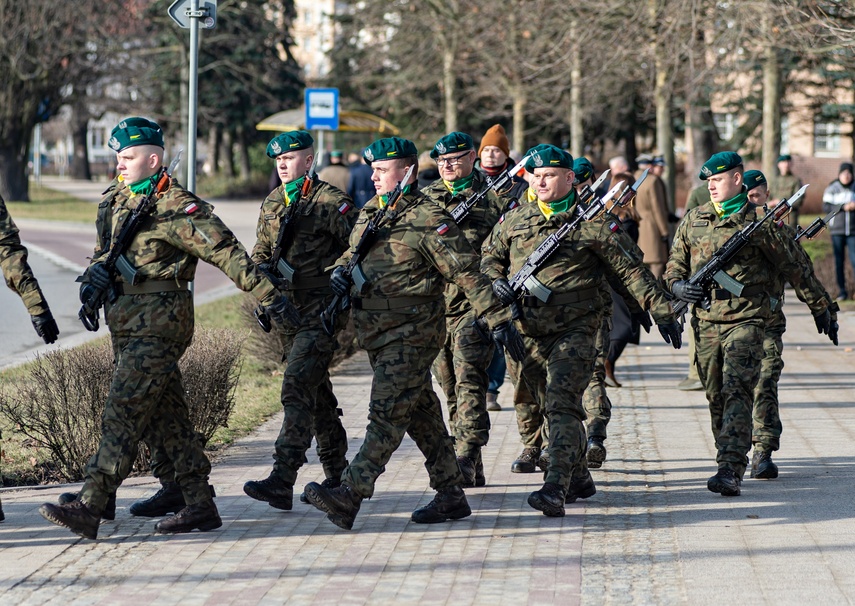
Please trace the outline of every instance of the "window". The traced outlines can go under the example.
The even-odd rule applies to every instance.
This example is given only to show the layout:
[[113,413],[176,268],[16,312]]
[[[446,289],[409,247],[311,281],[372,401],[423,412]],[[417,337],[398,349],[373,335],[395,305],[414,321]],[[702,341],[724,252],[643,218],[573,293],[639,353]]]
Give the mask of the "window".
[[724,142],[730,141],[733,137],[737,126],[735,113],[718,113],[713,116],[715,126],[718,132],[719,139]]
[[814,125],[814,155],[822,157],[831,157],[838,156],[840,151],[840,125],[837,123],[816,121]]

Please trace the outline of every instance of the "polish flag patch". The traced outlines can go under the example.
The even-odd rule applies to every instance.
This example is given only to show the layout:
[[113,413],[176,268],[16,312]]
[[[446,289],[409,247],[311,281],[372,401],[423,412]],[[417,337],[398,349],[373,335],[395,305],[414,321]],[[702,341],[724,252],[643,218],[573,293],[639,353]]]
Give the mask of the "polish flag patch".
[[195,212],[199,209],[199,205],[194,202],[190,203],[184,207],[184,212],[187,214],[191,214]]
[[497,222],[500,223],[500,224],[504,222],[505,216],[506,215],[502,214]]
[[442,224],[442,225],[438,227],[436,231],[439,235],[443,235],[449,230],[449,226],[446,224]]
[[352,207],[350,203],[346,202],[345,202],[339,207],[338,212],[343,215],[347,213]]
[[619,230],[619,226],[616,222],[612,222],[609,227],[609,228],[611,232],[615,232]]
[[518,206],[518,202],[517,200],[512,200],[508,206],[508,209],[511,210],[517,207]]

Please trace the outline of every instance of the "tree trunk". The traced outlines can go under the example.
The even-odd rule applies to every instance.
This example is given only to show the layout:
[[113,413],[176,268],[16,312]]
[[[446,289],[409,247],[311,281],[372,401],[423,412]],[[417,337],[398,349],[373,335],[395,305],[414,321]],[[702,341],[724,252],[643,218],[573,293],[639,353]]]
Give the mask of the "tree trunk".
[[658,9],[656,0],[650,0],[649,7],[651,22],[654,33],[652,44],[654,59],[655,82],[654,89],[654,100],[656,111],[656,146],[661,154],[663,154],[666,164],[664,179],[668,195],[668,204],[670,209],[674,211],[676,182],[674,146],[671,116],[671,100],[668,88],[668,75],[665,52],[658,35]]
[[763,85],[763,121],[762,144],[762,169],[768,180],[775,176],[776,161],[780,151],[781,105],[779,91],[781,84],[781,72],[774,40],[774,29],[771,22],[771,14],[765,10],[762,14],[762,27],[764,34]]
[[222,130],[218,124],[211,124],[208,136],[208,148],[209,160],[207,164],[209,168],[209,174],[219,174],[221,170],[220,163],[220,147]]
[[571,50],[570,95],[570,152],[575,158],[584,155],[584,137],[582,113],[582,92],[580,84],[581,76],[581,58],[580,45],[578,41],[578,20],[573,19],[570,24],[570,37],[573,41]]
[[0,196],[7,201],[29,201],[27,164],[29,152],[29,134],[22,136],[20,131],[8,132],[8,136],[3,139],[10,144],[0,146]]
[[249,180],[251,176],[251,166],[245,130],[243,126],[238,126],[236,135],[236,144],[238,151],[238,155],[240,175],[241,179],[245,181]]
[[85,97],[77,99],[71,106],[70,127],[73,150],[69,174],[73,179],[92,180],[91,168],[88,158],[88,143],[87,139],[88,129],[89,113],[86,109]]
[[522,154],[526,151],[525,140],[525,118],[526,96],[524,86],[521,84],[516,87],[513,96],[513,134],[512,149]]
[[445,111],[445,127],[446,133],[457,131],[458,115],[456,97],[456,84],[455,65],[456,45],[448,45],[443,48],[443,88]]
[[224,130],[221,141],[220,150],[220,160],[221,172],[228,178],[234,178],[235,174],[233,156],[233,149],[232,145],[233,137],[232,132],[228,130]]
[[717,138],[714,126],[712,113],[707,102],[705,106],[703,100],[697,99],[686,108],[687,120],[686,131],[687,147],[689,152],[685,169],[686,174],[692,178],[696,184],[700,183],[698,176],[700,168],[717,149]]

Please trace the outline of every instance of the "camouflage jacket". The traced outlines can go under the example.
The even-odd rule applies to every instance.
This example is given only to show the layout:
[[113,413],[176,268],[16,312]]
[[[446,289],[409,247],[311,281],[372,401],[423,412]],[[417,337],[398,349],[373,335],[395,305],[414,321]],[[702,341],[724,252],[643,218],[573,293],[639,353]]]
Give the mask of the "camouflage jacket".
[[[218,267],[241,289],[251,293],[264,305],[270,304],[277,294],[275,287],[256,267],[239,241],[213,212],[213,207],[186,190],[172,178],[168,189],[158,199],[155,212],[136,235],[123,256],[137,269],[143,281],[193,281],[199,258]],[[120,296],[107,310],[108,324],[113,335],[156,336],[176,340],[187,340],[193,331],[193,315],[192,298],[188,290],[160,293]],[[106,259],[112,242],[142,197],[132,194],[127,186],[118,182],[107,189],[99,207],[96,228],[98,239],[92,263]],[[115,281],[121,285],[125,279],[118,273]]]
[[[295,270],[295,284],[289,285],[286,293],[301,311],[313,305],[325,305],[324,300],[333,296],[329,286],[329,268],[348,247],[348,239],[357,217],[353,203],[347,195],[330,184],[316,178],[307,200],[302,201],[301,215],[297,222],[293,240],[282,258]],[[261,206],[256,232],[257,240],[250,257],[257,263],[269,262],[273,255],[279,233],[281,219],[289,211],[284,198],[284,185],[280,185],[268,195]]]
[[[579,301],[543,306],[523,306],[523,317],[520,323],[522,333],[534,337],[544,336],[565,331],[574,326],[580,318],[592,313],[601,314],[606,299],[601,295],[604,282],[609,270],[616,274],[643,309],[649,310],[658,323],[675,321],[673,310],[664,291],[638,257],[638,252],[623,245],[623,238],[615,238],[612,228],[613,221],[588,221],[562,239],[559,249],[541,266],[535,277],[553,292],[553,297],[579,295]],[[492,280],[502,277],[511,278],[524,264],[527,259],[544,240],[572,218],[572,210],[545,218],[536,204],[523,204],[502,216],[482,249],[481,269]]]
[[[401,196],[395,209],[387,213],[376,240],[359,265],[367,280],[359,296],[368,299],[397,299],[411,297],[433,298],[435,303],[383,311],[360,310],[356,304],[353,315],[361,345],[371,350],[397,340],[411,341],[413,337],[439,339],[444,332],[445,307],[442,301],[446,280],[462,288],[478,315],[489,314],[487,318],[491,325],[510,320],[510,312],[502,307],[493,294],[490,281],[478,271],[478,257],[453,219],[435,203],[416,191]],[[346,265],[371,217],[379,210],[377,196],[369,201],[361,211],[350,237],[351,247],[337,260],[336,265]]]
[[[754,233],[749,243],[743,248],[725,271],[733,278],[745,286],[748,296],[713,298],[710,309],[705,310],[697,306],[693,307],[696,317],[711,322],[733,322],[756,317],[767,319],[772,315],[770,300],[776,293],[776,281],[779,275],[804,294],[806,302],[814,314],[822,312],[829,304],[824,295],[809,286],[813,273],[811,265],[803,263],[795,247],[799,245],[788,236],[792,231],[787,228],[787,238],[777,225],[767,221],[762,228]],[[679,224],[663,279],[670,288],[677,280],[685,280],[695,274],[730,237],[757,217],[754,207],[746,203],[742,209],[724,219],[719,219],[711,202],[690,211]]]
[[19,294],[29,313],[35,316],[48,311],[48,306],[43,296],[38,283],[28,263],[28,251],[21,243],[18,230],[6,208],[4,200],[0,196],[0,266],[6,283],[9,288]]
[[[475,251],[480,251],[481,246],[509,202],[490,190],[458,225],[464,236]],[[448,189],[441,178],[422,190],[424,194],[450,214],[453,209],[474,194],[488,187],[485,177],[479,171],[474,171],[474,179],[471,187],[454,196]],[[461,316],[471,309],[465,294],[455,283],[447,283],[445,290],[446,316]]]

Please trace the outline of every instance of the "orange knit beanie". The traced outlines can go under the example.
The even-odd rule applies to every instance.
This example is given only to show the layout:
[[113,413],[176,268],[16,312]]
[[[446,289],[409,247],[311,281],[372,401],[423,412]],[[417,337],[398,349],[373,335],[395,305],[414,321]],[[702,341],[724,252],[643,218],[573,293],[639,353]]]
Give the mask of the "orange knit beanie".
[[478,151],[479,157],[485,146],[495,146],[499,148],[504,152],[506,156],[510,156],[510,144],[503,127],[499,124],[495,124],[487,130],[480,143],[480,146]]

